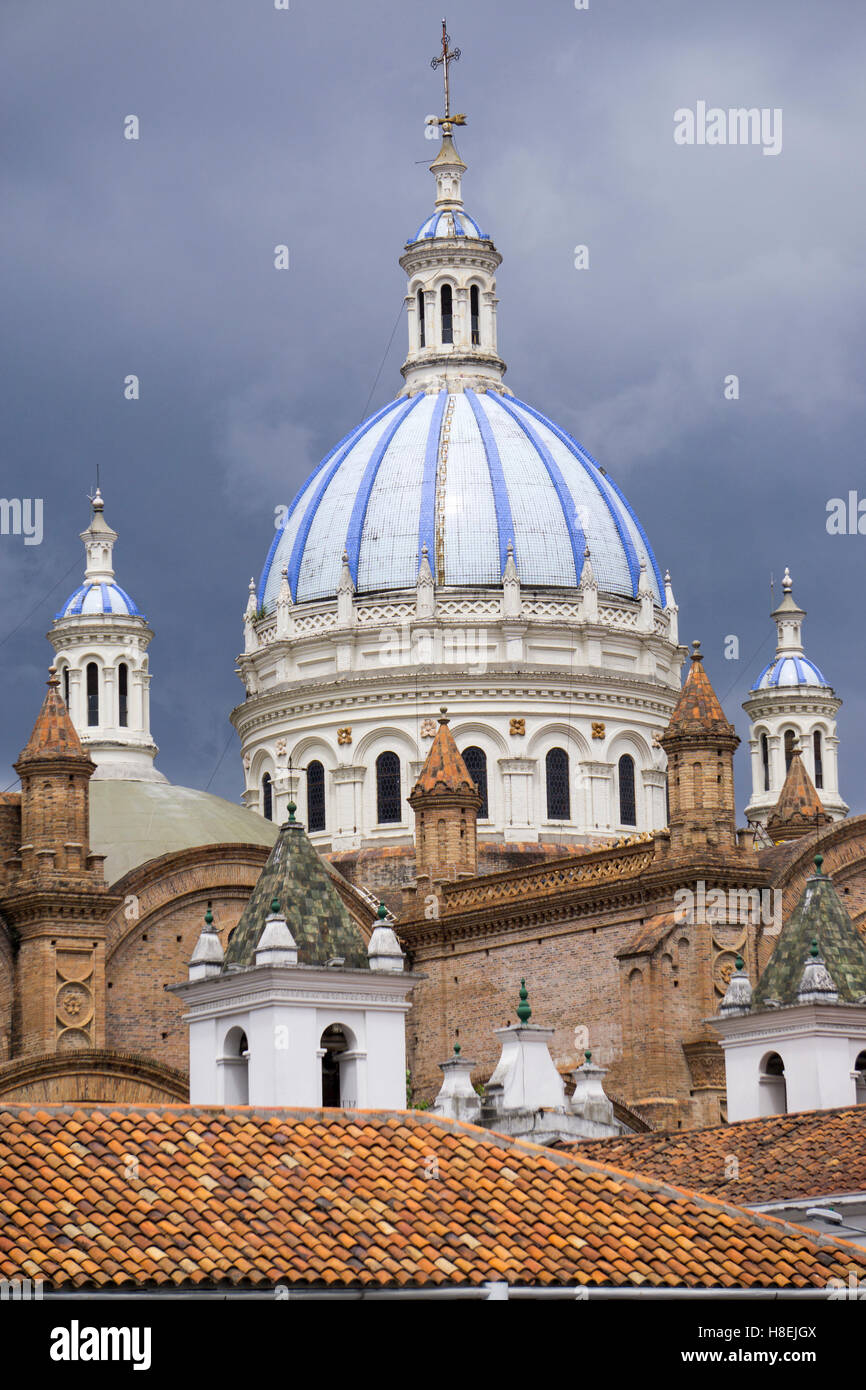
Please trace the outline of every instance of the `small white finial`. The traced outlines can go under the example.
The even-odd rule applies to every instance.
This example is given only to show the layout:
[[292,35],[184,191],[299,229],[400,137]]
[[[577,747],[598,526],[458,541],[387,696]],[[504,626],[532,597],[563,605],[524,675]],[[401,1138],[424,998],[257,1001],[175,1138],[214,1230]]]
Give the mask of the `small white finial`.
[[788,567],[786,567],[784,572],[782,584],[783,590],[787,593],[791,591],[792,587],[792,581]]

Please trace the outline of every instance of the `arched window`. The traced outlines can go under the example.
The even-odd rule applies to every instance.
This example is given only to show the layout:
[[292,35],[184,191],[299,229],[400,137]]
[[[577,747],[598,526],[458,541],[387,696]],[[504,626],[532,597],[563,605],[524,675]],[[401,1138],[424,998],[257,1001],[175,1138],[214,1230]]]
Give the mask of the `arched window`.
[[762,1115],[779,1114],[787,1113],[787,1091],[783,1058],[774,1052],[767,1055],[761,1064],[760,1077],[760,1107]]
[[470,292],[470,311],[471,341],[472,345],[480,345],[480,333],[479,290],[477,285],[472,285]]
[[767,734],[762,734],[760,742],[763,773],[764,792],[770,791],[770,773],[769,742]]
[[262,779],[262,815],[269,820],[273,820],[273,797],[272,780],[270,774],[265,772]]
[[63,690],[64,700],[68,708],[69,705],[70,691],[70,681],[69,668],[64,666],[63,673]]
[[547,816],[548,820],[570,820],[569,755],[561,748],[553,748],[547,752],[545,763],[546,771],[546,784]]
[[785,767],[786,775],[790,768],[796,742],[796,736],[793,730],[786,730],[784,737],[784,745]]
[[381,753],[376,760],[377,818],[379,824],[400,822],[402,818],[400,775],[400,763],[398,755],[390,751]]
[[813,734],[813,746],[814,768],[815,775],[814,782],[816,789],[823,789],[823,773],[822,742],[820,730],[815,730]]
[[637,825],[635,785],[635,770],[634,759],[629,754],[625,754],[620,757],[618,764],[619,780],[619,792],[620,824],[633,826]]
[[128,727],[128,668],[126,663],[121,663],[118,668],[118,717],[119,727]]
[[417,290],[417,306],[419,329],[419,347],[423,348],[426,344],[425,313],[424,296],[423,289]]
[[855,1102],[858,1104],[866,1104],[866,1051],[861,1051],[858,1055],[854,1064],[855,1080]]
[[442,286],[440,295],[441,313],[441,340],[444,345],[453,343],[452,289],[448,284]]
[[309,831],[320,831],[325,829],[326,823],[325,796],[325,774],[323,765],[319,760],[314,760],[307,766],[307,825]]
[[96,662],[89,662],[86,668],[87,710],[87,720],[88,726],[97,726],[99,722],[99,674]]
[[326,1108],[336,1108],[358,1105],[358,1064],[355,1039],[348,1029],[338,1024],[331,1024],[321,1035],[319,1046],[321,1052],[322,1106]]
[[463,758],[470,775],[482,800],[481,806],[478,812],[478,818],[489,818],[488,799],[487,764],[486,755],[482,749],[476,746],[471,746],[463,752]]
[[246,1033],[238,1026],[231,1028],[225,1038],[220,1066],[222,1073],[224,1104],[229,1105],[245,1105],[249,1103],[249,1049]]

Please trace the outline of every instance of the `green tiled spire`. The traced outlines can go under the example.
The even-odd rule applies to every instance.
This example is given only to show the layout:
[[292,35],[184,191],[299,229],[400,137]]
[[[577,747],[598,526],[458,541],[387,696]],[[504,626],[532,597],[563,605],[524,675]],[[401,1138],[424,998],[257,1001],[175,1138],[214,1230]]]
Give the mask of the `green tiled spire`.
[[249,966],[255,965],[255,949],[268,917],[275,911],[282,911],[297,945],[299,964],[324,965],[333,957],[342,957],[347,968],[368,968],[368,958],[366,946],[361,933],[334,887],[328,870],[300,823],[290,819],[283,827],[226,949],[224,965]]
[[816,943],[837,990],[840,1001],[852,1003],[866,995],[866,944],[853,924],[829,877],[821,872],[822,856],[816,855],[816,874],[807,880],[803,893],[791,916],[783,926],[770,960],[754,992],[752,1008],[762,1008],[768,999],[778,999],[782,1005],[795,1004],[806,961]]

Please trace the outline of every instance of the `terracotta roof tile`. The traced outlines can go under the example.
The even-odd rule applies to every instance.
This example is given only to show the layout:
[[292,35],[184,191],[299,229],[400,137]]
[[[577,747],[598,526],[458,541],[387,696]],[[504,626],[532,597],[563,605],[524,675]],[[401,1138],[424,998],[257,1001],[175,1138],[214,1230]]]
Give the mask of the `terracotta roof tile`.
[[[795,1113],[677,1133],[656,1133],[582,1142],[576,1150],[580,1155],[650,1179],[705,1193],[729,1202],[754,1203],[866,1191],[866,1105],[848,1108]],[[726,1211],[715,1218],[718,1225],[733,1231],[736,1219]],[[738,1160],[738,1178],[725,1177],[731,1155]],[[727,1244],[736,1249],[739,1241],[731,1236]]]
[[[8,1219],[0,1236],[0,1277],[35,1269],[52,1287],[242,1284],[404,1285],[479,1282],[502,1277],[514,1282],[723,1286],[824,1285],[830,1273],[846,1279],[852,1267],[866,1278],[866,1252],[718,1202],[587,1160],[587,1152],[606,1149],[603,1142],[585,1146],[579,1154],[549,1151],[468,1126],[418,1114],[331,1111],[152,1109],[41,1109],[11,1104],[0,1109],[0,1195]],[[433,1152],[439,1159],[439,1178],[426,1180],[422,1164],[405,1157]],[[59,1169],[31,1163],[48,1136],[60,1163]],[[74,1146],[100,1158],[83,1184]],[[625,1146],[646,1141],[608,1141],[609,1161],[625,1166]],[[65,1209],[63,1223],[33,1221],[33,1211],[55,1212]],[[724,1153],[735,1152],[737,1125],[724,1128]],[[861,1111],[851,1132],[861,1136],[866,1115]],[[137,1179],[127,1178],[130,1157],[137,1160]],[[253,1172],[258,1182],[241,1186],[243,1172]],[[696,1140],[690,1133],[668,1141],[682,1145]],[[734,1194],[747,1201],[748,1183]]]

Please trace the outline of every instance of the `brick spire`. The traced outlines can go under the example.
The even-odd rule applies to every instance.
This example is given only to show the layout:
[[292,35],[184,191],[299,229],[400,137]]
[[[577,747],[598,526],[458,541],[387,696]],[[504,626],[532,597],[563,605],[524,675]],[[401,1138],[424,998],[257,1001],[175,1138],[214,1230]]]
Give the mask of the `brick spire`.
[[438,723],[438,728],[421,773],[409,799],[411,805],[413,799],[421,795],[435,795],[439,793],[470,793],[477,797],[479,806],[480,802],[474,781],[470,775],[449,728],[449,720],[443,707]]
[[727,721],[719,701],[706,673],[699,641],[694,641],[689,672],[666,731],[666,739],[676,735],[702,735],[736,737],[734,726]]
[[788,771],[778,801],[767,822],[767,830],[774,842],[794,839],[809,833],[830,822],[830,818],[824,810],[816,789],[802,760],[800,746],[795,746]]
[[420,775],[408,799],[415,813],[416,879],[442,880],[475,875],[477,868],[477,817],[482,799],[450,732],[447,712],[443,707],[439,720],[439,726]]
[[51,665],[49,672],[48,689],[29,740],[15,765],[17,771],[21,771],[21,764],[60,759],[66,760],[73,759],[84,765],[94,766],[89,756],[84,750],[71,719],[65,702],[60,692],[60,684],[55,667]]
[[736,845],[736,819],[733,777],[733,755],[739,742],[735,729],[727,720],[704,668],[699,641],[694,641],[689,674],[660,743],[668,758],[669,817],[672,849],[692,851],[702,849],[730,850]]

